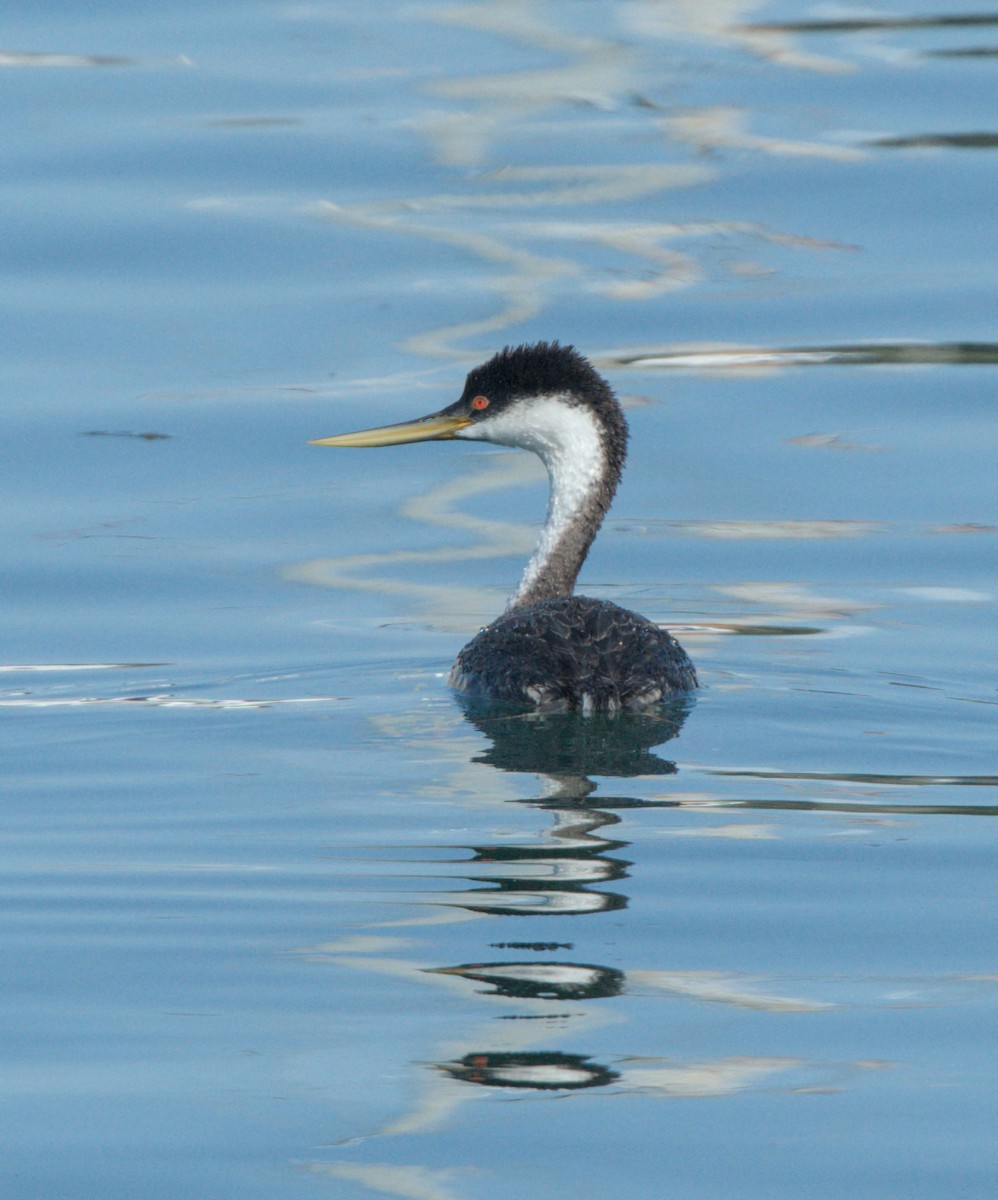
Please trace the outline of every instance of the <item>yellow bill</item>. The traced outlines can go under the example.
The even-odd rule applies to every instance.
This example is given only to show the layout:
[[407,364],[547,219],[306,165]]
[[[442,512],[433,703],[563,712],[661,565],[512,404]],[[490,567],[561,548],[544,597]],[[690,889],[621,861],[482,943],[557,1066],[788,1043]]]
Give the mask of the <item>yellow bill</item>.
[[435,414],[416,420],[313,440],[310,444],[322,446],[353,447],[376,447],[439,439],[452,438],[456,432],[472,423],[466,415],[453,415]]

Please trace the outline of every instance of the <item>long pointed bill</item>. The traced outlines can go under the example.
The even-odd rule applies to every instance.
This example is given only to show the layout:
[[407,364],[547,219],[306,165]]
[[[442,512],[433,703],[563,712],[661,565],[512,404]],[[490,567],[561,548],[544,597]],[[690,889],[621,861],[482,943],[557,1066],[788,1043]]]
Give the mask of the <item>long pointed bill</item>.
[[452,438],[460,430],[472,423],[469,417],[436,414],[421,419],[310,441],[312,445],[346,447],[375,447],[431,440]]

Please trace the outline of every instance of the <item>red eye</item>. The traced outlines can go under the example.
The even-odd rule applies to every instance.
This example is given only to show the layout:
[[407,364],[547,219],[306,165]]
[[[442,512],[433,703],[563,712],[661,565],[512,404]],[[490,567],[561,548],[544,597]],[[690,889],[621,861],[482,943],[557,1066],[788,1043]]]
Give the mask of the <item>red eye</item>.
[[471,407],[476,410],[481,411],[487,408],[490,402],[488,398],[482,395],[478,395],[471,400]]

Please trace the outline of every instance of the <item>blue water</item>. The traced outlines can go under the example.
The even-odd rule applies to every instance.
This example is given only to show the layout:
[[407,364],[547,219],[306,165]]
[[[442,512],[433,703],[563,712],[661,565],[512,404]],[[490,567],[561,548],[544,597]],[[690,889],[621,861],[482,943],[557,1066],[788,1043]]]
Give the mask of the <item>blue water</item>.
[[[991,1197],[994,1193],[998,644],[993,101],[998,17],[787,5],[471,5],[129,6],[36,5],[8,15],[0,61],[4,147],[2,644],[4,1197],[415,1197],[430,1200],[610,1192],[635,1197]],[[449,661],[514,586],[546,500],[543,471],[521,454],[443,444],[359,452],[314,449],[308,439],[430,412],[456,397],[467,369],[504,344],[558,337],[593,357],[626,403],[633,434],[628,473],[581,582],[672,627],[696,660],[704,686],[693,705],[643,722],[493,721],[465,713],[444,685]]]

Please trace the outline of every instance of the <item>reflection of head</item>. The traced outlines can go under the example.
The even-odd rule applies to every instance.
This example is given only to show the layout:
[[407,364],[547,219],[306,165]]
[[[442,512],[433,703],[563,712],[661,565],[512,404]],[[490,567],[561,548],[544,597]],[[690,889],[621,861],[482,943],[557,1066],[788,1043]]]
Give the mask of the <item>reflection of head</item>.
[[567,776],[598,775],[616,777],[674,774],[676,765],[650,752],[652,748],[677,737],[689,710],[689,701],[679,701],[640,713],[621,713],[610,716],[581,716],[575,713],[550,714],[503,712],[494,706],[476,705],[474,701],[462,700],[462,707],[468,720],[491,740],[492,746],[474,760],[504,771]]
[[529,961],[470,964],[447,968],[429,969],[438,973],[459,976],[491,985],[493,989],[489,994],[521,999],[543,999],[567,1002],[606,998],[620,995],[624,986],[624,974],[615,968],[573,962]]
[[491,1087],[513,1087],[540,1090],[574,1090],[608,1085],[619,1078],[619,1074],[605,1067],[592,1063],[586,1056],[554,1052],[520,1053],[495,1053],[484,1052],[467,1054],[460,1061],[438,1064],[440,1068],[456,1079]]

